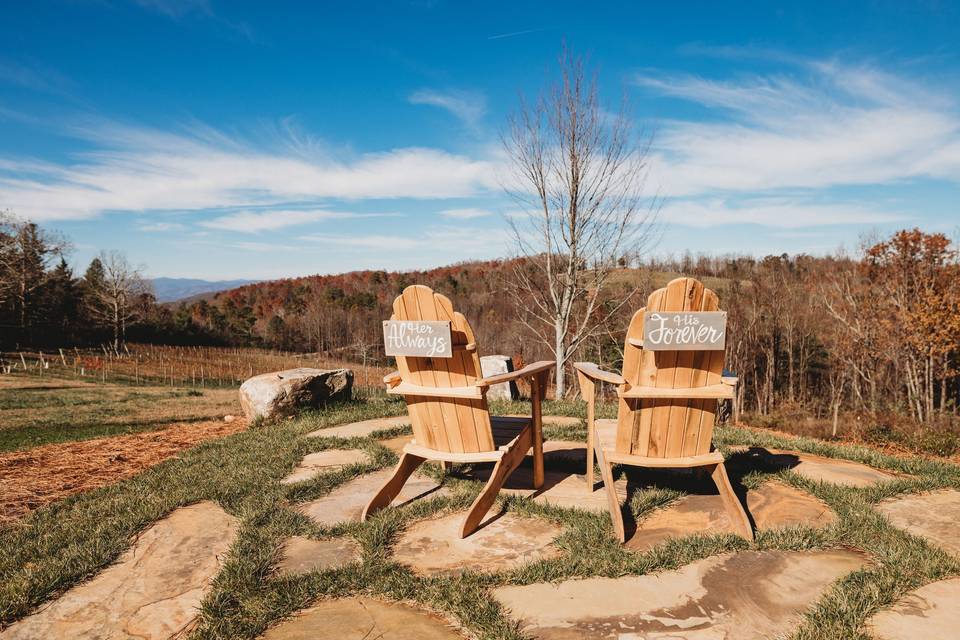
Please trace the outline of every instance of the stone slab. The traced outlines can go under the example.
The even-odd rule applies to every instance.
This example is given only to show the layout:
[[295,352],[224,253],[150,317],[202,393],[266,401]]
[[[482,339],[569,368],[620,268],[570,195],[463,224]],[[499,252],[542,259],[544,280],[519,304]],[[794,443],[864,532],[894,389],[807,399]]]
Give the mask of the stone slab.
[[143,532],[132,546],[113,564],[88,581],[72,588],[36,613],[12,625],[0,634],[2,640],[35,640],[41,638],[62,638],[100,640],[147,640],[177,638],[189,628],[197,616],[199,607],[209,585],[220,569],[222,560],[234,540],[238,527],[237,520],[213,502],[201,502],[175,511]]
[[[532,466],[526,464],[513,472],[505,484],[502,493],[532,498],[536,502],[564,508],[574,508],[597,512],[604,512],[608,511],[606,493],[598,473],[595,477],[595,483],[592,491],[588,491],[585,475],[559,471],[545,470],[543,486],[538,490],[533,489],[533,475]],[[626,480],[622,478],[616,482],[617,493],[621,502],[626,498],[627,485]],[[488,477],[487,470],[477,470],[476,478],[484,480]]]
[[309,433],[305,437],[338,437],[342,438],[365,437],[376,431],[410,425],[410,419],[408,415],[380,418],[319,429]]
[[955,555],[960,556],[960,536],[957,531],[960,526],[960,491],[949,489],[921,494],[910,494],[884,501],[877,505],[877,509],[887,517],[896,526],[928,540]]
[[316,540],[300,536],[293,536],[284,542],[281,552],[281,557],[278,563],[278,573],[282,575],[296,575],[318,570],[337,569],[360,559],[360,546],[356,541],[348,538],[341,538],[325,540]]
[[323,601],[270,629],[262,636],[262,640],[452,640],[462,638],[440,617],[403,604],[385,602],[367,598],[345,598]]
[[412,436],[407,435],[378,441],[378,442],[394,452],[399,456],[402,452],[402,450],[406,444],[412,441]]
[[352,464],[369,462],[369,458],[365,451],[357,449],[340,450],[332,449],[306,455],[295,469],[287,476],[281,480],[281,484],[291,484],[307,480],[321,472],[335,470]]
[[[480,358],[481,372],[483,377],[487,378],[508,373],[514,370],[511,357],[503,355],[488,355]],[[512,400],[519,399],[520,395],[515,381],[510,381],[489,386],[486,394],[487,400]]]
[[865,557],[850,550],[806,552],[755,551],[715,556],[692,563],[677,570],[651,575],[569,580],[558,583],[500,587],[492,593],[520,623],[522,632],[533,637],[554,640],[589,638],[717,640],[757,640],[787,633],[794,628],[802,613],[818,600],[832,582],[865,565]]
[[898,601],[890,608],[879,612],[867,621],[867,630],[871,636],[877,640],[907,640],[945,638],[956,638],[960,632],[960,586],[960,578],[953,578],[929,584],[909,593]]
[[[338,487],[324,497],[299,505],[297,510],[322,526],[331,526],[343,522],[358,522],[364,506],[394,472],[392,468],[361,476]],[[400,506],[414,500],[448,494],[448,489],[439,485],[429,478],[416,474],[407,481],[398,497],[392,502],[393,506]]]
[[494,571],[512,568],[536,559],[555,557],[561,552],[551,542],[564,531],[561,526],[540,518],[523,517],[510,513],[489,520],[478,530],[463,540],[458,536],[466,512],[458,512],[441,518],[422,521],[410,526],[399,538],[394,548],[394,559],[410,566],[418,573],[429,575],[441,574],[448,575],[460,573],[465,570]]
[[[640,551],[646,550],[672,537],[681,537],[696,534],[735,533],[733,525],[719,495],[690,494],[682,497],[666,507],[657,510],[639,522],[636,530],[625,545],[628,549]],[[763,530],[794,526],[827,527],[836,520],[836,515],[822,502],[805,492],[779,482],[770,481],[747,493],[747,510],[752,515],[757,528]]]
[[754,447],[733,447],[732,450],[746,454],[733,462],[738,465],[746,464],[754,468],[765,468],[773,470],[788,469],[810,480],[860,488],[872,486],[882,482],[886,482],[903,477],[898,475],[855,462],[792,451]]

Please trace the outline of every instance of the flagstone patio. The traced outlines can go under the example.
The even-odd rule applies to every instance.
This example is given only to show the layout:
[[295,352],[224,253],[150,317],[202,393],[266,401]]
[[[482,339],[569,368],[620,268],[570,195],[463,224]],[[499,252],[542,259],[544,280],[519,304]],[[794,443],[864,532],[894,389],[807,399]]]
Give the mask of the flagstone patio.
[[[735,533],[733,525],[719,495],[694,494],[683,496],[666,507],[657,510],[640,522],[625,546],[630,549],[640,551],[646,550],[670,538],[698,534]],[[836,515],[822,502],[800,490],[776,481],[768,481],[758,488],[747,492],[747,511],[758,530],[769,530],[793,526],[809,526],[815,528],[823,528],[836,521]]]
[[936,639],[957,638],[960,632],[960,577],[931,583],[909,593],[899,600],[891,607],[876,614],[867,623],[867,631],[878,640],[893,640]]
[[317,570],[337,569],[360,559],[360,546],[356,541],[350,538],[340,538],[324,540],[316,540],[299,536],[293,536],[284,542],[281,552],[281,557],[277,567],[279,575],[297,575]]
[[380,418],[323,428],[308,433],[305,437],[337,437],[342,438],[367,437],[375,432],[410,425],[410,420],[408,415]]
[[[332,526],[342,522],[358,522],[363,509],[369,499],[393,474],[393,469],[389,468],[373,473],[363,475],[340,486],[324,497],[298,505],[297,510],[322,526]],[[413,500],[449,494],[447,487],[441,487],[435,481],[415,473],[406,483],[398,496],[393,502],[393,506],[401,506]]]
[[833,581],[866,565],[865,557],[848,550],[806,552],[753,551],[709,557],[675,570],[652,575],[567,580],[562,582],[500,587],[493,594],[520,623],[523,633],[538,638],[553,640],[588,638],[624,638],[706,640],[750,640],[770,637],[793,630],[801,613],[816,601]]
[[560,551],[550,543],[564,531],[561,526],[540,518],[520,516],[510,513],[494,517],[473,534],[463,539],[458,535],[465,513],[459,512],[413,524],[400,537],[393,549],[393,558],[411,567],[419,573],[428,575],[443,574],[447,575],[460,573],[466,570],[493,571],[508,569],[536,559],[556,557]]
[[345,450],[331,449],[306,455],[292,472],[281,480],[281,484],[292,484],[310,479],[321,472],[336,470],[348,465],[352,464],[369,462],[369,457],[366,452],[358,449],[349,449]]
[[185,632],[196,618],[200,604],[211,582],[221,568],[223,557],[232,543],[238,529],[237,520],[213,502],[201,502],[175,511],[146,530],[116,563],[106,568],[89,581],[79,584],[33,614],[12,625],[0,633],[2,640],[29,640],[68,638],[160,640],[173,637]]
[[877,509],[891,520],[893,525],[926,539],[960,558],[960,491],[949,489],[920,494],[910,494],[890,499],[878,504]]
[[293,618],[274,627],[261,637],[265,640],[459,640],[463,638],[448,623],[438,616],[403,604],[385,602],[368,598],[344,598],[323,601],[297,614]]
[[743,446],[730,448],[733,452],[740,454],[731,459],[730,466],[740,466],[756,469],[780,470],[787,469],[813,481],[837,484],[842,486],[863,488],[905,477],[855,462],[792,451]]

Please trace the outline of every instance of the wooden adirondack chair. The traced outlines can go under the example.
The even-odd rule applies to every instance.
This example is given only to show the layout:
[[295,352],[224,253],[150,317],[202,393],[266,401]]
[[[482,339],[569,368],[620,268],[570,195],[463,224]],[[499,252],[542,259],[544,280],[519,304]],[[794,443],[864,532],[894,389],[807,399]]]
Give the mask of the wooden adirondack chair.
[[[442,461],[447,467],[453,463],[495,462],[495,466],[485,486],[470,508],[461,529],[461,538],[475,532],[507,478],[521,463],[529,450],[533,448],[534,488],[540,488],[544,479],[542,441],[541,404],[552,362],[546,361],[534,363],[516,371],[483,379],[474,333],[463,315],[454,311],[450,300],[425,286],[415,285],[406,288],[394,301],[392,320],[425,321],[450,321],[453,350],[453,358],[396,356],[398,371],[384,377],[388,394],[403,395],[406,401],[415,438],[405,446],[394,474],[371,499],[363,511],[362,519],[389,505],[412,473],[426,460]],[[486,393],[490,385],[526,378],[531,382],[532,414],[530,418],[494,417],[489,414]]]
[[[718,311],[718,297],[694,278],[677,278],[650,295],[646,307],[635,312],[626,335],[622,375],[603,371],[594,364],[582,362],[575,363],[582,394],[588,403],[587,485],[593,491],[594,454],[600,467],[615,531],[621,542],[625,540],[623,518],[612,475],[612,465],[617,464],[646,467],[673,468],[703,467],[709,470],[737,532],[749,539],[753,539],[753,532],[748,518],[730,484],[720,452],[712,450],[712,434],[718,401],[734,398],[736,377],[724,376],[724,350],[686,351],[652,351],[643,349],[644,311],[678,312],[685,311]],[[603,381],[618,386],[619,403],[615,442],[603,442],[594,420],[596,383]]]

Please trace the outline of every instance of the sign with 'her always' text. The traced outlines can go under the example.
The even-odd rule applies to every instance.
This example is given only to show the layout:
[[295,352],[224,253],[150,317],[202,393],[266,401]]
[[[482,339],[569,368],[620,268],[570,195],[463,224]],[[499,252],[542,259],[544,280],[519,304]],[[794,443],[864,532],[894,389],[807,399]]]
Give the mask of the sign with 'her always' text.
[[453,357],[450,321],[420,321],[392,320],[383,322],[385,354],[389,356],[403,356],[449,358]]
[[651,351],[672,350],[721,350],[725,349],[726,312],[645,312],[644,319],[643,349]]

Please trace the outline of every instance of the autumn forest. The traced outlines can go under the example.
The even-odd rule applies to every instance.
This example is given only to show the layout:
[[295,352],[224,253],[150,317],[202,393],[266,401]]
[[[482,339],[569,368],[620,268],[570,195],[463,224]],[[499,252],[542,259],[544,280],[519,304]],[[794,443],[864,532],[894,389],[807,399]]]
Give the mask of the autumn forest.
[[[617,259],[599,302],[595,325],[566,360],[591,360],[618,371],[623,337],[630,316],[653,290],[677,275],[695,276],[717,291],[728,316],[727,367],[740,376],[738,405],[743,415],[760,425],[825,436],[841,434],[946,453],[959,449],[960,353],[960,257],[946,235],[906,230],[865,244],[852,255],[766,257],[687,255],[663,260],[628,254]],[[268,347],[387,367],[378,323],[389,316],[393,297],[409,284],[423,283],[451,297],[472,323],[483,352],[512,355],[516,364],[555,355],[534,330],[536,321],[508,290],[518,271],[528,268],[529,258],[465,263],[419,272],[365,271],[264,282],[172,304],[156,304],[143,276],[120,255],[105,253],[76,275],[65,259],[70,243],[50,231],[9,217],[0,233],[0,320],[2,349],[107,344],[117,350],[123,341]]]

